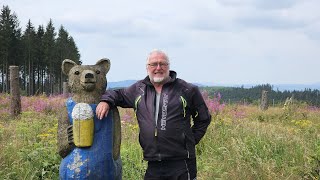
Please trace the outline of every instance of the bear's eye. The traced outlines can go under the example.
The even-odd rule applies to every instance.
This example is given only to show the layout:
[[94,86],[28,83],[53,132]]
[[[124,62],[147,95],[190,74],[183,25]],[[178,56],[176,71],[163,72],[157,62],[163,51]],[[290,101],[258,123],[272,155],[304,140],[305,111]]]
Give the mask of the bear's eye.
[[100,71],[98,70],[96,70],[96,74],[100,74]]
[[81,73],[79,71],[75,71],[74,73],[75,75],[79,75]]

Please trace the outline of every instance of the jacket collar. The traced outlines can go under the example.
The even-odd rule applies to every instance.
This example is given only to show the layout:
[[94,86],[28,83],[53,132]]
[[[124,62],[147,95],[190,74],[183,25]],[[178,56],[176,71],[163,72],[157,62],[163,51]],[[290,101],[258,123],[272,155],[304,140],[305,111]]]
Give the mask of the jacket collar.
[[[170,80],[165,84],[174,82],[177,78],[176,79],[177,73],[174,71],[170,70],[169,72]],[[148,85],[153,86],[151,82],[150,83],[150,79],[149,76],[147,76],[141,81],[145,84]]]

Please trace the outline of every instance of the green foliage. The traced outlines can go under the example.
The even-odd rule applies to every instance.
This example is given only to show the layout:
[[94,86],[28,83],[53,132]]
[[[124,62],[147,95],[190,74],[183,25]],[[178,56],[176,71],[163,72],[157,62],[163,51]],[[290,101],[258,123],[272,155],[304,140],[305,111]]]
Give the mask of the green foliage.
[[2,130],[0,141],[2,145],[3,154],[0,155],[0,159],[4,159],[0,165],[0,175],[1,179],[58,179],[59,164],[61,159],[56,152],[56,142],[57,120],[54,115],[44,114],[40,114],[33,112],[24,112],[18,119],[8,120],[0,120],[1,124],[5,124],[6,128],[1,128]]
[[48,22],[45,28],[41,25],[36,29],[30,19],[22,33],[19,26],[19,22],[18,18],[14,12],[12,12],[8,6],[3,6],[1,10],[0,19],[0,73],[1,77],[0,88],[0,92],[6,93],[10,91],[9,83],[9,65],[18,65],[21,77],[20,86],[21,90],[27,95],[41,94],[44,92],[48,94],[57,94],[62,92],[62,83],[66,79],[62,76],[61,69],[61,64],[64,59],[71,59],[81,64],[79,51],[74,40],[62,26],[59,31],[58,37],[53,24],[53,21],[48,19]]
[[122,143],[121,154],[123,169],[123,179],[132,179],[132,177],[134,177],[138,179],[142,179],[146,169],[146,162],[142,160],[143,155],[142,154],[141,147],[136,143],[132,143],[128,142],[123,144]]
[[315,151],[313,155],[311,157],[310,162],[312,166],[311,170],[310,168],[305,174],[304,172],[304,177],[307,179],[320,179],[320,139],[318,139],[315,143]]
[[[135,121],[125,122],[123,120],[122,125],[122,134],[121,155],[123,167],[123,179],[132,179],[133,177],[136,179],[143,179],[144,174],[146,169],[146,164],[147,164],[143,159],[143,155],[142,150],[139,144],[138,143],[138,126]],[[126,113],[127,116],[128,114],[128,110],[124,111],[123,109],[119,109],[122,116]],[[133,113],[131,110],[131,115],[133,115]],[[133,116],[130,117],[133,119]]]
[[[298,103],[289,111],[282,107],[271,107],[265,111],[260,111],[257,106],[230,105],[226,106],[221,113],[213,118],[205,136],[196,147],[198,170],[198,179],[204,180],[221,179],[320,179],[320,108],[308,108],[308,107]],[[0,115],[0,179],[58,179],[58,172],[61,159],[56,151],[56,135],[58,110],[49,113],[45,111],[37,112],[30,110],[22,113],[19,118],[10,120],[8,116]],[[138,141],[139,129],[133,112],[126,109],[120,109],[120,115],[122,119],[122,136],[121,155],[123,166],[123,179],[143,179],[147,164],[143,159],[142,151]],[[283,114],[289,114],[285,119]]]
[[217,92],[221,93],[223,101],[228,104],[233,103],[247,103],[255,105],[260,105],[261,94],[262,90],[268,91],[268,104],[276,106],[283,106],[286,99],[293,96],[298,101],[307,103],[309,105],[316,106],[320,107],[320,91],[316,89],[315,90],[307,89],[303,91],[296,91],[298,90],[290,91],[283,91],[273,90],[273,86],[269,84],[264,84],[262,85],[258,85],[250,88],[236,87],[202,87],[202,89],[207,91],[211,97]]

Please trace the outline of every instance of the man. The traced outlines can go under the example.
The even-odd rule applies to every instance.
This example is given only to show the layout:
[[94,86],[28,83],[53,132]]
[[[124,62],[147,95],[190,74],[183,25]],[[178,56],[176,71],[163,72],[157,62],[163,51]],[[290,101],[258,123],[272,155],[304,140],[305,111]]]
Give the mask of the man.
[[[119,106],[126,108],[134,108],[140,129],[139,140],[141,146],[143,150],[144,159],[148,161],[148,167],[145,174],[145,179],[161,180],[166,179],[171,180],[179,180],[196,179],[197,172],[195,146],[204,135],[211,121],[211,116],[199,90],[197,87],[180,79],[176,78],[176,72],[170,70],[170,64],[168,56],[162,51],[158,50],[154,50],[148,55],[146,68],[148,75],[145,79],[139,81],[127,88],[123,89],[106,91],[97,107],[96,113],[98,118],[101,119],[107,114],[110,107]],[[193,121],[193,126],[191,126],[191,116]]]

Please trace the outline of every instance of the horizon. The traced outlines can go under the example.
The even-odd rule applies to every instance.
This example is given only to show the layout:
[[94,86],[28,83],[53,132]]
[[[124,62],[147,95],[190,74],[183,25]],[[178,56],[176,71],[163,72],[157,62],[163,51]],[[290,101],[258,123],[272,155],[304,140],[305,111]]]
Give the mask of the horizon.
[[[219,83],[215,84],[208,82],[188,82],[194,84],[200,87],[238,87],[251,88],[255,86],[261,85],[265,85],[267,84],[271,85],[273,90],[286,91],[284,90],[293,91],[293,90],[302,91],[306,89],[319,90],[320,90],[320,81],[319,83],[305,84],[272,84],[268,83],[264,84],[223,84]],[[111,81],[108,80],[108,85],[107,87],[109,88],[126,87],[139,80],[127,79],[129,80]]]

